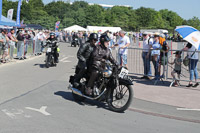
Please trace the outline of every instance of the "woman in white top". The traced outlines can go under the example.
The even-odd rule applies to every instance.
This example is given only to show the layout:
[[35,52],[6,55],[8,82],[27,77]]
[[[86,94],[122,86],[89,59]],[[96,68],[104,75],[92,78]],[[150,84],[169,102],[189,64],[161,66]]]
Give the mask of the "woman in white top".
[[[196,81],[198,80],[198,76],[197,65],[199,58],[198,51],[197,53],[196,48],[191,44],[189,42],[183,50],[186,51],[188,51],[189,65],[190,77],[190,81],[188,85],[185,87],[196,87],[200,84]],[[194,76],[195,78],[195,85],[192,84],[193,78]]]

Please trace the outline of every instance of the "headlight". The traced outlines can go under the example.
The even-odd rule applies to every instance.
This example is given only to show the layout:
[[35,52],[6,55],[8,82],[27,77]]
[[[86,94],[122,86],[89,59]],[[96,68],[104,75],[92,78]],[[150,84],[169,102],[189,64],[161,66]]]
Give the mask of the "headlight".
[[112,75],[112,71],[110,70],[104,70],[103,73],[103,77],[106,77],[107,78],[111,76]]

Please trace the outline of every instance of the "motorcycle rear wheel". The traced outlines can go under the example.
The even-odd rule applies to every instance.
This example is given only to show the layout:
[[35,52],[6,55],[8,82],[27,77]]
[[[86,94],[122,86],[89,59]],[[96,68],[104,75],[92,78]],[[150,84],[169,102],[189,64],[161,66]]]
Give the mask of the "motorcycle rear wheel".
[[[133,95],[133,89],[131,85],[121,84],[120,85],[115,88],[116,89],[111,89],[108,93],[108,98],[107,102],[110,109],[115,112],[123,112],[128,109],[128,108],[130,105],[132,101]],[[122,103],[124,101],[123,99],[126,95],[127,97],[127,91],[128,93],[128,98],[125,102],[123,105]],[[120,105],[121,103],[121,107]]]

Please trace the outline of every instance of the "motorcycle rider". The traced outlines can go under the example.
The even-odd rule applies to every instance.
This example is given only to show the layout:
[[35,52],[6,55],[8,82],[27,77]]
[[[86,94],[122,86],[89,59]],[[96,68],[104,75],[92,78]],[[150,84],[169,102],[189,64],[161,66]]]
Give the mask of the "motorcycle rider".
[[46,45],[51,44],[53,45],[51,46],[55,49],[53,49],[54,51],[54,55],[53,53],[54,59],[54,60],[57,64],[59,61],[58,60],[59,54],[57,50],[58,46],[58,41],[56,37],[55,33],[51,32],[53,33],[50,33],[50,37],[47,39],[46,44]]
[[85,44],[81,45],[77,53],[78,63],[78,64],[76,68],[76,70],[74,78],[74,84],[73,82],[74,87],[78,87],[79,85],[80,79],[82,78],[88,67],[89,59],[97,41],[98,41],[98,34],[94,33],[92,33],[91,35],[90,33],[89,39]]
[[94,50],[91,56],[91,62],[90,67],[91,65],[90,71],[91,69],[91,75],[85,90],[85,93],[88,95],[92,95],[92,88],[95,81],[98,75],[99,71],[102,71],[105,67],[105,61],[109,60],[111,63],[117,66],[118,66],[117,62],[113,57],[108,47],[109,45],[110,38],[105,34],[103,34],[102,36],[101,34],[100,41],[100,45],[97,45]]

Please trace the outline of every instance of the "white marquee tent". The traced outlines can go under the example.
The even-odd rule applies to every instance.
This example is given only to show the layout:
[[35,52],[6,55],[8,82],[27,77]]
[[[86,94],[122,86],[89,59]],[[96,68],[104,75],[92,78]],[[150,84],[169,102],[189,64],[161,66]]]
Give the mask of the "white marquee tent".
[[82,27],[77,25],[72,25],[74,26],[71,26],[62,30],[66,31],[70,31],[68,32],[76,31],[74,32],[81,31],[86,31],[88,30]]
[[99,31],[104,32],[108,30],[112,32],[117,32],[121,30],[121,28],[119,27],[109,27],[95,26],[87,26],[87,30],[91,32],[98,32]]

